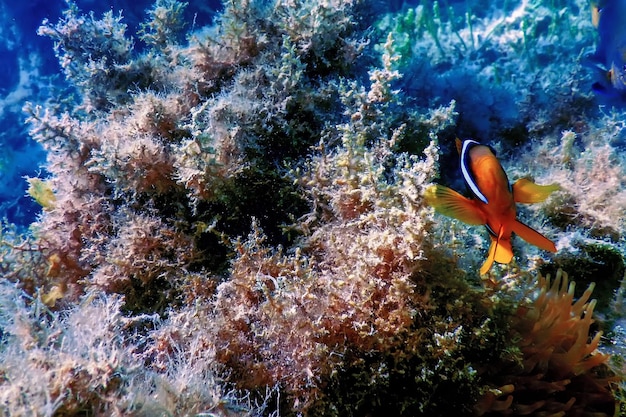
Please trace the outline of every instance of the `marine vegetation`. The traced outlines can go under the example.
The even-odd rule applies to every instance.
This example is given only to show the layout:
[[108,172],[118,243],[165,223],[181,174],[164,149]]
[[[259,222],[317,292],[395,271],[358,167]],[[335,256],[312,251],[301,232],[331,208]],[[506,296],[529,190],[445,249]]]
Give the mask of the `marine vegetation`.
[[[24,103],[30,135],[46,150],[47,160],[40,176],[28,179],[30,195],[42,211],[26,233],[4,221],[0,236],[0,414],[14,416],[493,416],[502,415],[613,416],[625,406],[622,332],[614,325],[624,319],[623,284],[615,275],[624,271],[626,196],[625,126],[619,109],[599,109],[592,93],[592,74],[577,58],[594,45],[594,30],[582,0],[433,2],[412,6],[366,0],[229,0],[207,26],[185,21],[186,2],[157,0],[133,37],[118,10],[98,16],[67,0],[67,9],[57,22],[44,21],[39,33],[50,38],[73,96],[63,95],[48,103]],[[491,230],[492,249],[482,268],[486,236],[449,217],[434,215],[443,196],[473,210]],[[487,160],[503,205],[546,200],[543,204],[506,207],[506,215],[494,222],[489,207],[493,200],[477,160]],[[481,138],[461,145],[463,180],[450,145],[456,136]],[[453,192],[464,179],[475,193],[471,200]],[[594,280],[602,287],[602,314],[595,313]],[[601,285],[600,266],[611,262],[612,279]],[[577,293],[573,282],[580,275],[588,289]],[[518,244],[514,233],[538,246]],[[507,175],[522,179],[509,189]],[[538,249],[560,249],[549,257]]]

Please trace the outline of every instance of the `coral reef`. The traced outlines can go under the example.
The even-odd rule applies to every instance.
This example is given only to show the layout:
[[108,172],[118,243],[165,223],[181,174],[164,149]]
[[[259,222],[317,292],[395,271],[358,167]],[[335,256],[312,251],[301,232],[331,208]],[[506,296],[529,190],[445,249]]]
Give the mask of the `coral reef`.
[[[6,415],[232,416],[525,415],[612,415],[624,402],[623,371],[614,359],[626,352],[615,342],[612,355],[602,351],[602,332],[621,337],[594,318],[593,284],[579,295],[560,270],[553,281],[536,272],[564,266],[588,283],[602,279],[599,264],[611,259],[614,279],[598,296],[616,324],[625,316],[621,303],[610,299],[624,269],[623,126],[617,113],[600,114],[586,89],[590,76],[573,65],[581,51],[592,48],[592,28],[582,16],[583,1],[470,2],[444,8],[440,1],[391,9],[370,0],[227,0],[211,25],[197,28],[184,21],[185,2],[157,0],[138,29],[136,45],[118,11],[84,14],[72,0],[58,23],[45,21],[38,32],[52,39],[63,73],[76,94],[45,105],[25,104],[31,136],[48,152],[43,175],[28,179],[30,195],[43,209],[27,233],[3,223],[0,246],[0,413]],[[481,277],[476,272],[487,248],[487,237],[434,214],[425,202],[424,191],[436,181],[450,184],[458,180],[449,151],[455,134],[476,134],[494,147],[513,179],[529,176],[562,186],[553,202],[521,210],[519,216],[554,236],[560,253],[550,260],[516,239],[513,263]]]

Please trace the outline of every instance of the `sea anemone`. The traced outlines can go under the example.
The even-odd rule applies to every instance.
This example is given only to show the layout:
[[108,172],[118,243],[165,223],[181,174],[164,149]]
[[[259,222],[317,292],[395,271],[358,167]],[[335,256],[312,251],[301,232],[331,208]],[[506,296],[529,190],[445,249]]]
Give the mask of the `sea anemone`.
[[608,366],[609,355],[597,351],[602,334],[601,330],[594,333],[592,315],[597,300],[590,300],[594,285],[590,285],[580,298],[574,302],[574,282],[569,282],[567,274],[559,269],[553,282],[547,277],[540,276],[536,288],[536,296],[532,302],[520,304],[515,315],[512,328],[515,344],[522,355],[519,363],[505,364],[496,372],[499,388],[488,391],[479,402],[475,410],[477,415],[501,415],[572,416],[613,416],[615,411],[615,402],[610,385],[615,378]]

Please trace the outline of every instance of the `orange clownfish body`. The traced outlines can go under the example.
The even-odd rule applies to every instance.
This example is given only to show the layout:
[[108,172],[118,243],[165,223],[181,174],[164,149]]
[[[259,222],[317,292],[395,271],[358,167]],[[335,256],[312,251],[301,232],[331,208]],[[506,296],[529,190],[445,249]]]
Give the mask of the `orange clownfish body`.
[[535,203],[544,201],[552,192],[558,190],[559,186],[555,184],[544,186],[538,185],[527,179],[520,179],[511,186],[506,174],[491,148],[470,139],[461,142],[458,138],[456,142],[460,157],[460,167],[465,181],[474,198],[467,198],[447,187],[440,185],[435,185],[428,188],[425,196],[427,203],[440,213],[472,225],[485,225],[491,237],[491,244],[487,258],[480,270],[481,275],[488,272],[494,261],[500,263],[509,263],[512,259],[511,236],[513,232],[526,241],[544,250],[556,253],[556,248],[553,242],[516,219],[516,203]]

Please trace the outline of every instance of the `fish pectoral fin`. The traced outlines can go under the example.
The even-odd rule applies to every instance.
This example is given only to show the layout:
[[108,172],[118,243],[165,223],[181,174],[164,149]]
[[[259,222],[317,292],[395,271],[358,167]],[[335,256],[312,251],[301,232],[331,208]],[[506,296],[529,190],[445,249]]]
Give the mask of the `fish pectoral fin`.
[[486,217],[482,211],[478,208],[476,202],[463,196],[457,192],[447,187],[440,185],[433,185],[426,190],[425,195],[425,201],[439,213],[456,219],[470,225],[481,225],[486,223]]
[[542,202],[548,198],[552,192],[559,190],[560,186],[557,184],[543,185],[539,185],[527,179],[523,178],[516,181],[513,185],[513,198],[516,203],[525,203],[525,204]]
[[514,220],[512,231],[524,240],[529,243],[538,247],[539,248],[553,253],[557,251],[555,244],[549,239],[544,236],[530,227],[522,223],[517,220]]

